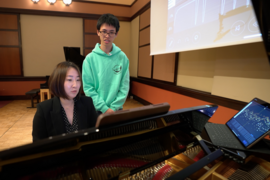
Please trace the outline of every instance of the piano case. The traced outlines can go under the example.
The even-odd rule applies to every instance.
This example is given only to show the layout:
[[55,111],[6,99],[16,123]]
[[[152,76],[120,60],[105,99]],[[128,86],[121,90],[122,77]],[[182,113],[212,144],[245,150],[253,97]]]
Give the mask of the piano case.
[[0,179],[20,179],[24,180],[41,179],[90,179],[94,180],[105,179],[171,179],[180,175],[181,179],[197,179],[207,172],[213,166],[213,162],[224,154],[221,150],[205,144],[199,135],[202,131],[205,124],[217,109],[217,105],[207,105],[170,111],[160,111],[147,116],[142,117],[130,118],[107,123],[101,121],[102,126],[53,137],[30,144],[14,148],[0,152]]

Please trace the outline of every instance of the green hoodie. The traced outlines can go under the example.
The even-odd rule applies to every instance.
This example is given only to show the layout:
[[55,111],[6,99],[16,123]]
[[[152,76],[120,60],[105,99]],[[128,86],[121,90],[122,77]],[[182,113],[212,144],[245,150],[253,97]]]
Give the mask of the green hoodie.
[[112,50],[109,55],[104,52],[100,49],[100,45],[98,42],[95,47],[91,53],[87,55],[83,63],[82,73],[83,87],[85,94],[93,99],[94,105],[97,111],[104,113],[110,108],[115,111],[122,108],[127,96],[129,89],[129,61],[127,57],[123,51],[114,44]]

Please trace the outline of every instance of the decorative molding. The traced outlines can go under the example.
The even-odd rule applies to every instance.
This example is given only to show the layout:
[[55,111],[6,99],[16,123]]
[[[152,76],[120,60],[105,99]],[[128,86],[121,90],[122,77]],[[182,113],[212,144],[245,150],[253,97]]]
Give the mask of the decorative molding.
[[17,95],[15,96],[0,96],[0,100],[26,100],[31,99],[31,97],[26,95]]
[[[20,14],[39,15],[52,16],[71,17],[83,18],[94,19],[98,19],[100,16],[100,14],[90,14],[82,13],[64,12],[51,11],[37,10],[22,9],[10,8],[5,8],[1,7],[0,9],[0,13],[15,13]],[[149,9],[151,5],[151,1],[150,1],[143,7],[138,11],[131,17],[126,17],[116,16],[119,20],[120,21],[127,21],[129,22],[136,18],[136,17],[140,15],[148,9]],[[135,4],[137,0],[136,0],[130,5],[126,5],[106,3],[92,2],[88,2],[77,0],[72,0],[75,1],[85,3],[94,3],[110,5],[115,6],[120,6],[131,7]]]
[[97,33],[90,33],[84,32],[84,34],[95,35],[97,35]]
[[132,94],[134,100],[138,101],[139,102],[144,105],[148,105],[153,104],[137,96]]
[[148,28],[149,26],[150,28],[150,24],[145,27],[139,30],[140,31],[142,31]]
[[20,45],[0,45],[0,47],[11,47],[20,48],[22,46]]
[[138,1],[136,0],[129,6],[131,7]]
[[151,61],[152,61],[151,65],[152,63],[151,68],[151,79],[153,79],[153,75],[154,67],[154,56],[152,56]]
[[20,58],[20,62],[21,72],[21,76],[24,76],[23,60],[22,49],[22,42],[21,29],[21,25],[20,21],[21,22],[20,16],[21,15],[17,14],[17,22],[18,30],[19,40],[19,44],[20,48],[19,46]]
[[136,18],[136,17],[140,15],[150,8],[151,6],[151,2],[150,0],[147,4],[136,13],[131,17],[131,21]]
[[174,79],[174,85],[176,86],[177,85],[177,81],[178,69],[179,55],[179,51],[178,53],[175,53],[175,66]]
[[0,77],[0,82],[3,81],[46,81],[46,77],[44,76],[45,77],[41,76],[31,76],[29,77]]
[[[23,14],[38,15],[53,16],[70,17],[84,18],[93,19],[97,19],[102,15],[98,14],[91,14],[81,13],[63,12],[52,11],[36,10],[19,9],[9,8],[0,8],[0,13],[12,13]],[[119,20],[120,21],[131,21],[131,18],[127,17],[122,17],[116,16]]]
[[18,31],[18,29],[0,29],[0,31]]
[[248,103],[240,101],[222,97],[213,95],[211,93],[195,90],[174,85],[166,83],[155,81],[148,79],[142,78],[130,77],[130,81],[133,81],[152,86],[166,90],[183,95],[187,96],[204,101],[223,106],[229,108],[237,110],[240,110]]
[[158,83],[162,83],[168,85],[175,85],[173,84],[175,83],[171,82],[160,80],[148,78],[146,77],[138,76],[138,78],[143,80],[150,81]]
[[149,43],[147,44],[146,44],[139,46],[139,48],[147,46],[150,46],[150,43]]
[[73,0],[73,2],[89,3],[96,4],[102,4],[107,5],[118,6],[127,7],[131,7],[137,0],[134,1],[131,5],[127,5],[114,3],[100,2],[89,1],[79,0]]

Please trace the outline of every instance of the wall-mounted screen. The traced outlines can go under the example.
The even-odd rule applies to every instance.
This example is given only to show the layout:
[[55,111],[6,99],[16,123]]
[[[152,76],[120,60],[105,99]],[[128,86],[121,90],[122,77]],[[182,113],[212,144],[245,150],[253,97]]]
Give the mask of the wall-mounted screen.
[[151,55],[158,54],[193,50],[241,44],[263,41],[262,40],[260,29],[253,8],[251,0],[151,0]]

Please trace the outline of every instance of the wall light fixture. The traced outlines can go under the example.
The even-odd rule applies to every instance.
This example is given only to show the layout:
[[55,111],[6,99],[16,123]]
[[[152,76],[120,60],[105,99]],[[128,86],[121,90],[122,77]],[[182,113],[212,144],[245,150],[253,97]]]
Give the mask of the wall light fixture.
[[63,3],[67,6],[69,6],[72,2],[72,0],[63,0]]
[[30,0],[36,4],[40,1],[38,0]]
[[52,5],[57,1],[55,0],[48,0],[48,2]]

